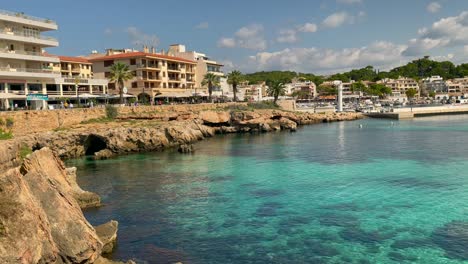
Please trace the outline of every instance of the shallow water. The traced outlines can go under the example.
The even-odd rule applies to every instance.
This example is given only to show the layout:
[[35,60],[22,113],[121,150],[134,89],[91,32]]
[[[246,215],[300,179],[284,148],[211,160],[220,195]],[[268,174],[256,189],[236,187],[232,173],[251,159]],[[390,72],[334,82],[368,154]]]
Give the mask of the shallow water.
[[99,224],[112,219],[119,221],[118,245],[113,257],[117,259],[136,259],[144,263],[173,263],[179,261],[186,263],[465,263],[468,259],[468,147],[468,116],[418,118],[412,121],[369,120],[315,125],[302,128],[295,133],[283,133],[219,136],[196,144],[196,154],[182,155],[173,151],[125,156],[105,161],[94,161],[83,159],[69,161],[68,165],[78,166],[78,183],[85,189],[96,192],[102,196],[105,207],[86,211],[85,215],[92,224]]

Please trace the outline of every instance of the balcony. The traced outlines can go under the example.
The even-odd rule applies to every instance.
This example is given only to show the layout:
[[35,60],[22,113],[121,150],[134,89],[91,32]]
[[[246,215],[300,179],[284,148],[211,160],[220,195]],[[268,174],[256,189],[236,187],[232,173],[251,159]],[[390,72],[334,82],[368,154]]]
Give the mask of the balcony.
[[137,69],[138,68],[149,69],[157,69],[159,70],[160,68],[158,64],[136,64]]
[[55,21],[48,19],[40,18],[32,16],[26,15],[23,13],[13,12],[4,10],[0,10],[0,20],[23,24],[25,25],[29,25],[34,26],[40,28],[44,30],[57,30],[58,28],[57,24]]
[[53,47],[57,47],[59,44],[57,39],[52,37],[39,35],[29,35],[22,31],[15,31],[5,28],[4,30],[0,32],[0,39],[4,39],[9,40],[30,43],[39,44],[44,46]]
[[57,57],[45,56],[40,52],[35,52],[16,50],[0,49],[0,57],[2,58],[13,59],[24,60],[37,61],[46,62],[59,63],[59,58]]
[[170,71],[176,72],[180,72],[181,70],[181,68],[177,67],[172,67],[168,66],[167,70]]
[[4,67],[0,67],[0,76],[3,77],[21,77],[25,78],[29,77],[38,78],[53,78],[60,77],[60,72],[53,72],[52,70],[46,69],[38,69],[18,68]]

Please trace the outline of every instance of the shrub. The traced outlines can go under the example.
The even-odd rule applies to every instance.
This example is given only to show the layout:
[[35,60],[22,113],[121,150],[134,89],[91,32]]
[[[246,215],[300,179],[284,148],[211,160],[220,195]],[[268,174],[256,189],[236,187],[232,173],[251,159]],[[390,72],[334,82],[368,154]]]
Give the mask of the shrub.
[[4,130],[0,128],[0,140],[5,140],[13,138],[13,134],[11,132],[7,131]]
[[274,103],[271,101],[263,101],[261,102],[257,102],[247,103],[248,107],[255,109],[279,109],[279,106]]
[[27,145],[22,145],[19,152],[21,159],[23,159],[28,155],[32,153],[31,147],[30,149]]
[[5,124],[7,128],[11,130],[13,128],[14,122],[13,118],[10,118],[10,117],[6,119]]
[[109,119],[115,119],[118,115],[118,110],[115,106],[111,105],[106,105],[105,109],[106,113],[106,118]]

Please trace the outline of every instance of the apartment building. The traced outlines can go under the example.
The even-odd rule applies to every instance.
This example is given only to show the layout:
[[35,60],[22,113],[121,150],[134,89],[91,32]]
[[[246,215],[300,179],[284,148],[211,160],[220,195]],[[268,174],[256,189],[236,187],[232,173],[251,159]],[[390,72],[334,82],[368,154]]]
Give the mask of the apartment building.
[[446,83],[441,76],[432,76],[422,80],[422,84],[421,88],[425,90],[427,92],[446,93],[447,91],[447,87]]
[[404,77],[400,77],[397,79],[384,79],[377,82],[377,83],[381,83],[392,89],[392,96],[394,97],[398,97],[405,96],[406,91],[409,89],[416,89],[419,95],[420,89],[419,85],[417,81],[411,78]]
[[91,97],[101,96],[107,93],[108,80],[104,78],[95,78],[93,72],[92,63],[87,58],[81,57],[59,56],[55,56],[59,58],[59,63],[54,63],[50,65],[54,72],[60,72],[61,76],[60,78],[55,78],[54,83],[56,85],[48,85],[49,87],[47,93],[51,98],[58,97],[69,97],[82,95],[82,98],[91,95]]
[[44,35],[43,32],[53,31],[58,29],[56,22],[48,19],[37,18],[20,13],[5,11],[0,11],[0,109],[7,109],[15,105],[22,106],[28,105],[38,108],[45,107],[46,103],[42,95],[47,93],[47,84],[54,83],[55,78],[60,78],[60,72],[54,71],[50,64],[59,63],[59,58],[48,56],[42,50],[48,47],[57,47],[59,44],[57,39]]
[[206,54],[193,51],[187,51],[185,45],[178,44],[174,44],[169,47],[168,54],[174,56],[184,58],[192,61],[196,61],[197,65],[196,66],[196,76],[197,76],[196,80],[195,87],[201,91],[206,91],[206,87],[203,87],[201,83],[202,83],[204,77],[207,73],[211,73],[221,77],[225,76],[222,70],[223,65],[215,61],[208,58]]
[[285,85],[287,95],[291,95],[296,92],[302,92],[308,96],[309,97],[313,98],[317,96],[317,91],[315,83],[314,83],[310,81],[293,79],[292,82]]
[[[124,83],[124,85],[129,94],[137,96],[140,100],[144,98],[149,99],[169,97],[187,97],[192,96],[195,89],[196,77],[196,62],[187,59],[156,53],[154,49],[150,51],[146,46],[143,52],[128,50],[107,50],[106,54],[102,56],[93,55],[89,60],[92,64],[93,73],[95,78],[110,78],[110,67],[116,63],[123,63],[128,65],[134,74],[134,78]],[[114,83],[108,83],[108,92],[112,94],[118,94],[119,91]]]

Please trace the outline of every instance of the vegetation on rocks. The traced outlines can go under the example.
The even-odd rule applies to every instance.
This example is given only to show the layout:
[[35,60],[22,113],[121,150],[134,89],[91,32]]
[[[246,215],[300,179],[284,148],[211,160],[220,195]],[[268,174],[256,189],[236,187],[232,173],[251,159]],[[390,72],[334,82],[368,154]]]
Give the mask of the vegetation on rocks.
[[111,105],[106,105],[105,109],[106,113],[106,118],[111,120],[117,118],[118,114],[118,110],[115,106]]

